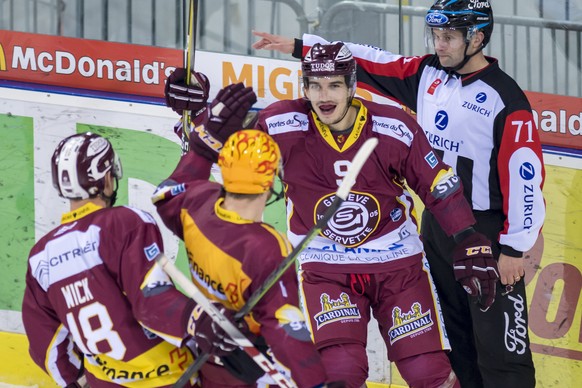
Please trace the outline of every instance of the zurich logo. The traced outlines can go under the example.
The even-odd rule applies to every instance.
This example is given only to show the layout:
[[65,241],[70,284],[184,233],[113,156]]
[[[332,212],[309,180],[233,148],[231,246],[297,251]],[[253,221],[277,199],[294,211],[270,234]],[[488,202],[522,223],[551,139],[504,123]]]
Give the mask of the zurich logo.
[[431,26],[438,26],[446,24],[449,20],[447,16],[443,14],[437,13],[430,13],[428,14],[427,14],[425,19],[427,24]]
[[475,98],[476,102],[480,103],[484,103],[487,99],[487,95],[483,92],[481,92],[477,94]]
[[534,167],[531,163],[527,162],[525,164],[524,162],[520,168],[520,175],[523,179],[528,181],[530,180],[536,175]]
[[448,126],[448,122],[449,120],[448,115],[445,110],[440,110],[435,116],[435,124],[436,128],[442,131],[443,130]]

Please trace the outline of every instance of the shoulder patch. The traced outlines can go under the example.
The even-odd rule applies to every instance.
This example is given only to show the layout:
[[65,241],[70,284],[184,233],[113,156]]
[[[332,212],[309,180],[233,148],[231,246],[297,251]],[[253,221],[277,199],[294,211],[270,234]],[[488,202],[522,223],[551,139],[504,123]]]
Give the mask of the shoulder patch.
[[431,151],[427,154],[426,154],[424,158],[425,160],[432,169],[433,169],[437,166],[438,162],[438,160],[436,156],[433,151]]
[[74,230],[48,242],[42,251],[29,258],[29,264],[32,274],[44,291],[47,291],[50,286],[59,281],[83,272],[88,270],[103,263],[99,253],[100,239],[100,226],[92,225],[85,231],[78,231]]
[[411,144],[414,138],[413,134],[405,123],[399,120],[386,117],[378,116],[372,116],[372,130],[377,133],[389,136],[398,140],[410,147]]
[[140,217],[144,222],[149,223],[156,224],[156,222],[152,215],[149,213],[140,209],[130,206],[123,206],[126,208],[132,211]]
[[[166,180],[159,185],[154,192],[151,198],[153,204],[156,204],[157,202],[170,199],[186,191],[186,185],[183,183],[178,183],[172,180]],[[214,171],[214,166],[212,168]]]
[[157,257],[161,252],[160,248],[158,247],[157,243],[153,242],[150,246],[144,247],[144,252],[146,257],[148,261],[151,261]]
[[272,116],[265,119],[265,121],[267,128],[269,134],[274,135],[290,132],[302,131],[304,132],[308,130],[308,117],[306,114],[298,112],[289,112],[281,114]]

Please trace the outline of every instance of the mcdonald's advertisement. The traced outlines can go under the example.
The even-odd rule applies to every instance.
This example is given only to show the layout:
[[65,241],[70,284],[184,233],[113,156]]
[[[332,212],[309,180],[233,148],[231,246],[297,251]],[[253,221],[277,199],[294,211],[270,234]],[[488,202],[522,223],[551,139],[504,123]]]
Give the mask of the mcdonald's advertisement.
[[[179,158],[180,148],[172,129],[179,117],[163,105],[163,83],[168,74],[182,63],[182,50],[31,34],[0,30],[0,234],[2,271],[0,285],[0,383],[24,386],[52,387],[57,386],[29,359],[26,338],[19,323],[28,253],[35,241],[58,224],[68,205],[56,195],[51,182],[50,157],[59,140],[71,134],[89,130],[108,136],[119,153],[124,167],[124,177],[120,183],[119,202],[142,208],[156,216],[150,200],[154,187],[170,174]],[[539,387],[575,387],[582,381],[582,189],[582,98],[526,92],[535,112],[536,123],[543,143],[546,178],[544,189],[547,211],[543,237],[528,255],[527,289],[528,295],[529,331]],[[301,97],[299,62],[205,52],[196,52],[196,70],[206,73],[211,81],[211,98],[226,84],[239,81],[253,87],[260,98],[256,106],[259,110],[275,100]],[[370,382],[385,386],[401,386],[402,381],[384,353],[380,351],[370,353]],[[184,251],[177,238],[162,226],[165,250],[183,267],[186,261]],[[266,213],[265,220],[281,230],[286,228],[285,209],[281,203]],[[515,345],[515,334],[508,329],[506,341]],[[378,97],[359,91],[359,97],[383,101]],[[521,321],[521,317],[508,317],[513,328]],[[380,337],[371,337],[369,342],[378,342]]]

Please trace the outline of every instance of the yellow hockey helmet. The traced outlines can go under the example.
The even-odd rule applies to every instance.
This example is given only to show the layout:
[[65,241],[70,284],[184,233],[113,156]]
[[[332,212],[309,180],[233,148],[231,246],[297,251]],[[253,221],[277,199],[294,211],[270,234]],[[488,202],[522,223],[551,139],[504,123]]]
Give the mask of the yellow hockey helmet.
[[218,164],[221,170],[224,188],[228,192],[242,194],[261,194],[271,189],[279,169],[281,156],[279,148],[275,141],[265,132],[254,129],[245,129],[233,133],[225,142],[218,158]]

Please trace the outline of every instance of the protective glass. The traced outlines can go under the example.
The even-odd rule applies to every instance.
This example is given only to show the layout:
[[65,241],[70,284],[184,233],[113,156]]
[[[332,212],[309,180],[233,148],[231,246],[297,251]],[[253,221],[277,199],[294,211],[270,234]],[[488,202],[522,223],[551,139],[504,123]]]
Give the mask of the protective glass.
[[440,28],[425,26],[425,32],[424,36],[425,40],[425,45],[429,50],[434,52],[437,46],[441,46],[448,49],[455,50],[463,47],[467,42],[471,40],[475,33],[475,28],[470,28],[468,30],[464,28],[459,29],[453,28]]

